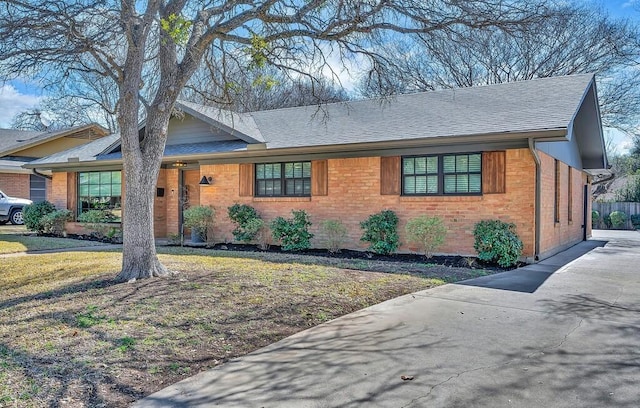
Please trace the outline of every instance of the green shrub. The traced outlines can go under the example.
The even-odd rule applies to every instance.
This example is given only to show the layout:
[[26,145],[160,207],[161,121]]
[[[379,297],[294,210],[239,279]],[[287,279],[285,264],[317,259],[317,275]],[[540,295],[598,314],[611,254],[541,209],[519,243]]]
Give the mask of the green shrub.
[[399,238],[397,232],[398,216],[391,210],[384,210],[380,212],[372,215],[366,220],[359,224],[364,231],[360,241],[370,242],[369,249],[373,252],[379,254],[389,254],[395,252],[399,245]]
[[598,224],[600,220],[600,213],[596,210],[592,210],[592,228],[597,228]]
[[602,223],[603,223],[605,228],[611,228],[612,226],[612,224],[611,219],[609,214],[607,214],[602,217]]
[[611,222],[612,227],[617,229],[622,228],[625,226],[627,220],[627,216],[624,212],[620,211],[614,211],[609,215]]
[[108,210],[90,210],[80,214],[76,220],[83,225],[86,229],[90,231],[93,236],[99,239],[103,239],[113,230],[119,230],[109,223],[114,223],[117,219],[115,215]]
[[235,228],[232,232],[234,238],[238,241],[247,243],[255,239],[256,235],[264,223],[256,222],[255,219],[261,221],[260,217],[256,210],[251,206],[244,204],[234,204],[228,208],[228,216],[235,225]]
[[64,232],[66,222],[72,220],[72,215],[71,211],[65,209],[63,210],[57,210],[53,212],[49,213],[45,215],[41,218],[41,222],[44,232],[47,233],[59,236],[62,236]]
[[325,237],[324,244],[330,253],[338,253],[343,248],[346,241],[347,233],[347,229],[344,225],[340,220],[326,220],[321,223],[320,228]]
[[167,237],[169,244],[174,245],[182,245],[182,242],[181,235],[177,233],[169,233],[167,236]]
[[271,225],[272,235],[274,239],[280,241],[282,245],[282,250],[287,251],[296,251],[310,249],[310,239],[314,236],[307,231],[311,224],[308,214],[303,210],[292,210],[293,219],[285,219],[282,217],[278,217],[272,221]]
[[193,229],[205,242],[208,237],[208,232],[214,223],[215,211],[211,206],[194,206],[187,209],[183,212],[183,223],[184,227]]
[[631,222],[634,228],[636,229],[640,229],[640,214],[634,214],[630,216]]
[[413,243],[419,247],[424,255],[428,258],[432,257],[434,252],[442,245],[444,244],[447,230],[442,220],[437,217],[420,216],[408,221],[405,228],[407,239],[408,241]]
[[474,247],[478,254],[478,258],[482,261],[496,263],[503,267],[508,267],[516,264],[522,253],[523,244],[516,233],[516,228],[515,224],[503,222],[499,220],[484,220],[479,222],[475,225],[473,233],[475,238]]
[[269,230],[269,227],[265,221],[259,218],[255,218],[247,223],[246,228],[247,232],[252,234],[257,245],[259,249],[264,250],[268,250],[271,244],[272,240],[272,235]]
[[41,221],[44,216],[57,210],[51,202],[45,201],[41,202],[26,206],[23,211],[23,215],[24,223],[27,229],[40,233],[44,233],[44,228]]

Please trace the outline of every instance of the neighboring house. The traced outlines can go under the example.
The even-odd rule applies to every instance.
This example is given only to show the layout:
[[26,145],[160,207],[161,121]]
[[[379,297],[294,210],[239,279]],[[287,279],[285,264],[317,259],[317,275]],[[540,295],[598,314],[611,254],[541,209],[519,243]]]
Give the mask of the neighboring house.
[[[348,248],[362,248],[360,222],[382,209],[393,209],[401,219],[399,231],[404,244],[404,225],[408,219],[424,214],[443,218],[449,231],[442,253],[474,254],[472,229],[482,219],[498,219],[515,223],[524,245],[524,254],[529,260],[544,258],[591,235],[589,175],[607,168],[596,89],[593,75],[576,75],[470,88],[446,90],[398,96],[388,100],[369,100],[238,114],[180,101],[176,107],[183,112],[170,121],[167,145],[158,182],[155,209],[155,235],[160,238],[180,232],[181,210],[187,205],[213,205],[217,210],[215,233],[217,241],[230,241],[232,227],[225,210],[234,203],[252,204],[266,220],[289,215],[292,209],[306,209],[314,223],[315,246],[323,246],[318,224],[325,219],[339,219],[349,228]],[[53,202],[76,213],[104,206],[119,212],[122,200],[122,163],[118,135],[114,135],[28,164],[24,167],[53,171]],[[411,250],[405,243],[400,250]]]
[[22,166],[34,160],[83,144],[93,141],[108,134],[107,130],[95,124],[91,124],[62,130],[49,132],[8,129],[0,129],[0,190],[10,196],[29,199],[35,202],[44,201],[50,195],[50,174],[39,174],[31,169],[27,169]]

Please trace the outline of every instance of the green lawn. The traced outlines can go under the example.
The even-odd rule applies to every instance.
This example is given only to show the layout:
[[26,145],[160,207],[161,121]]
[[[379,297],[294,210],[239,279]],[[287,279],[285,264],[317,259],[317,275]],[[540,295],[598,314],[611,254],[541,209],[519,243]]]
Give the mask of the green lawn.
[[[174,273],[170,278],[138,281],[134,283],[116,283],[112,280],[120,268],[121,254],[117,252],[69,252],[3,258],[0,263],[0,406],[27,407],[69,406],[78,407],[124,407],[136,400],[181,379],[218,365],[315,325],[391,298],[442,284],[444,280],[418,276],[357,270],[357,265],[368,266],[362,262],[351,264],[340,261],[344,267],[329,266],[311,257],[274,255],[259,259],[262,255],[234,253],[223,254],[204,250],[168,248],[159,257]],[[0,237],[1,246],[17,242],[28,249],[50,247],[54,241],[47,239],[44,245],[39,237]],[[61,244],[75,244],[77,241],[65,240]]]
[[0,231],[0,254],[5,254],[23,252],[69,248],[74,248],[92,246],[99,246],[104,244],[98,242],[77,240],[62,238],[45,237],[16,233],[14,229],[11,233],[4,233],[4,226]]

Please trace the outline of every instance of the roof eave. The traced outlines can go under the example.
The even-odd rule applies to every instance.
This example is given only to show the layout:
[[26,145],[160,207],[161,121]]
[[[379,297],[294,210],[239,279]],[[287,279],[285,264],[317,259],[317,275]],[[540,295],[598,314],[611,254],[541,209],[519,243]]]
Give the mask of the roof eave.
[[[339,152],[360,152],[370,150],[378,150],[389,149],[451,145],[462,145],[470,143],[495,143],[522,140],[526,140],[533,137],[537,140],[550,141],[567,141],[567,128],[549,129],[531,130],[519,132],[505,132],[485,134],[433,137],[417,139],[377,142],[343,144],[264,149],[250,149],[225,152],[185,155],[164,156],[162,160],[164,164],[179,160],[196,161],[218,159],[244,158],[298,154],[311,154]],[[30,163],[23,167],[27,168],[55,169],[110,166],[122,164],[122,159],[112,159],[108,160],[97,160],[35,164]]]
[[[45,138],[8,149],[0,152],[0,157],[7,156],[19,151],[28,149],[46,143],[68,136],[75,133],[89,129],[93,127],[100,133],[102,133],[102,137],[108,135],[108,131],[104,128],[96,123],[85,125],[68,129],[61,131],[52,133],[50,137]],[[36,136],[32,139],[38,138],[40,136]]]

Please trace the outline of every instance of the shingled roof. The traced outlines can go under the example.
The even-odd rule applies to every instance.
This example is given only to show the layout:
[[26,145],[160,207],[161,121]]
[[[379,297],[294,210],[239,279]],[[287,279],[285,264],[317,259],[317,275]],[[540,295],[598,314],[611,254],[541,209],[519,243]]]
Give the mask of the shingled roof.
[[[569,138],[573,121],[591,89],[595,92],[594,75],[584,74],[466,88],[452,89],[401,95],[382,100],[376,99],[353,101],[316,106],[286,108],[240,114],[187,102],[177,101],[177,108],[218,128],[227,131],[248,147],[243,148],[241,144],[212,144],[209,152],[204,144],[194,151],[184,148],[185,160],[191,157],[201,159],[209,154],[212,159],[222,154],[241,155],[250,151],[265,153],[285,149],[293,151],[312,149],[316,152],[331,148],[341,148],[348,150],[352,146],[380,144],[422,143],[427,144],[441,140],[452,143],[470,139],[480,142],[490,139],[494,141],[533,137],[537,134],[553,134],[557,138]],[[113,148],[103,152],[94,151],[95,157],[88,160],[114,159]],[[54,155],[33,163],[41,164],[66,162],[65,158]],[[590,141],[602,136],[601,129],[594,129]],[[597,104],[590,108],[600,121]]]
[[37,136],[42,134],[44,132],[36,131],[29,131],[13,129],[0,129],[0,152],[8,150],[21,145],[26,141],[36,137]]
[[320,108],[313,106],[254,112],[252,116],[269,148],[280,148],[337,144],[362,143],[443,137],[531,132],[556,129],[567,129],[594,75],[576,75],[466,88],[451,89],[400,95],[387,100],[366,100],[329,104]]
[[107,134],[107,130],[96,124],[87,124],[59,130],[42,132],[34,131],[28,131],[12,129],[0,129],[0,158],[13,153],[67,136],[78,134],[86,133],[91,135],[85,137],[101,137]]

